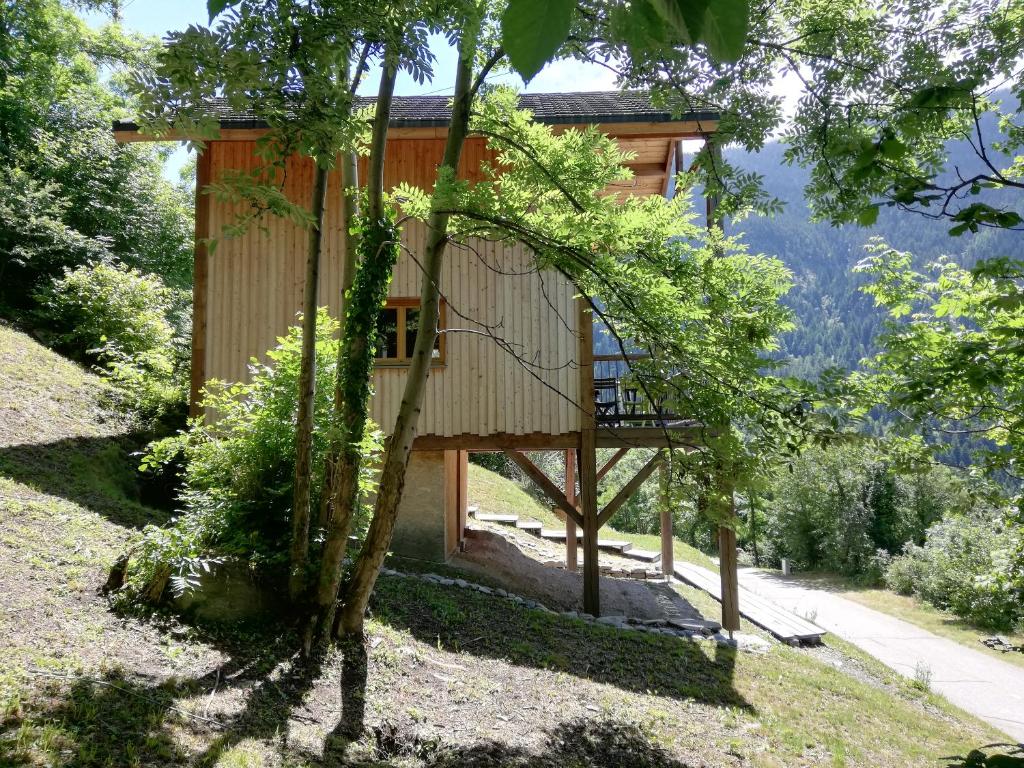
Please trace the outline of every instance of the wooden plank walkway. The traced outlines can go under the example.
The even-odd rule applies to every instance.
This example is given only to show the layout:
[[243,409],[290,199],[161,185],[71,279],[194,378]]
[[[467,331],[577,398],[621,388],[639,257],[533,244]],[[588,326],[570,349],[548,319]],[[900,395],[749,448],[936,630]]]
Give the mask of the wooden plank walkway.
[[[782,641],[792,645],[806,644],[815,645],[820,643],[825,630],[806,620],[740,586],[739,591],[739,610],[741,615],[752,623],[767,631]],[[689,585],[705,591],[720,602],[721,598],[721,587],[719,573],[688,563],[675,564],[674,576]]]

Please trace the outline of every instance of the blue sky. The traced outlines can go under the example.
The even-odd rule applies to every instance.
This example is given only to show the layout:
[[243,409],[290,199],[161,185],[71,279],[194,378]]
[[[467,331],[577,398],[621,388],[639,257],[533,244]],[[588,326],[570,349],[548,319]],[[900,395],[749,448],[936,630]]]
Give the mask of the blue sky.
[[[180,30],[191,24],[208,24],[206,0],[126,0],[122,7],[122,23],[126,28],[148,35],[161,37],[169,31]],[[510,84],[531,92],[556,92],[606,90],[614,89],[614,79],[611,73],[603,67],[572,62],[558,62],[546,67],[526,88],[518,77],[509,73],[502,73],[490,78],[489,82]],[[454,52],[443,38],[438,37],[433,40],[431,48],[437,59],[435,66],[435,79],[422,85],[416,83],[406,74],[401,74],[396,85],[396,94],[403,95],[433,93],[444,94],[452,92],[454,77]],[[188,156],[182,148],[171,156],[165,170],[166,177],[176,180],[180,168]],[[109,17],[96,13],[89,13],[84,16],[92,26],[101,26],[109,21]],[[360,91],[373,93],[376,78],[369,77]]]

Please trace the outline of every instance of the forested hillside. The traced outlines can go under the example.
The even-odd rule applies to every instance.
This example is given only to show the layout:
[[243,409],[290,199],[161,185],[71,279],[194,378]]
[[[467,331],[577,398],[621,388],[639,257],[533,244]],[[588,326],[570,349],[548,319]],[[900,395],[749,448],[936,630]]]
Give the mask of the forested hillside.
[[[989,229],[955,238],[947,234],[951,223],[893,209],[882,209],[877,224],[871,227],[848,226],[836,227],[824,222],[813,223],[802,192],[808,175],[804,169],[785,165],[782,144],[770,144],[757,154],[734,155],[728,159],[743,168],[763,175],[768,192],[786,203],[784,211],[772,217],[753,217],[734,224],[734,229],[743,232],[750,249],[779,257],[794,272],[795,286],[785,300],[797,314],[797,328],[783,337],[783,353],[793,360],[789,370],[796,376],[812,377],[828,366],[855,367],[861,358],[873,351],[873,340],[882,329],[883,312],[874,308],[872,299],[856,289],[862,281],[851,270],[865,255],[863,247],[871,237],[881,236],[898,249],[911,251],[922,265],[944,254],[969,266],[980,259],[1001,256],[1024,258],[1024,240],[1018,232]],[[953,146],[951,166],[970,165],[969,148]]]

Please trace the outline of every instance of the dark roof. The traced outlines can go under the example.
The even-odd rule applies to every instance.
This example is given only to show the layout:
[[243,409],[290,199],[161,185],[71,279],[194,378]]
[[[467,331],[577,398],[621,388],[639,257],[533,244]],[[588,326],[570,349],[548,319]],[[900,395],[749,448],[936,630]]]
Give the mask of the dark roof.
[[[720,115],[713,111],[697,111],[675,116],[667,109],[652,106],[648,94],[641,92],[601,92],[548,93],[524,94],[520,95],[520,106],[531,110],[538,122],[557,125],[641,122],[666,122],[675,120],[696,121],[717,121]],[[394,128],[411,127],[446,127],[450,118],[450,96],[400,96],[393,99],[390,126]],[[209,105],[211,116],[219,118],[222,129],[252,129],[265,128],[267,124],[252,112],[232,110],[225,99],[214,99]],[[139,128],[133,121],[114,121],[114,131],[134,131]],[[374,98],[357,97],[357,107],[372,106]]]

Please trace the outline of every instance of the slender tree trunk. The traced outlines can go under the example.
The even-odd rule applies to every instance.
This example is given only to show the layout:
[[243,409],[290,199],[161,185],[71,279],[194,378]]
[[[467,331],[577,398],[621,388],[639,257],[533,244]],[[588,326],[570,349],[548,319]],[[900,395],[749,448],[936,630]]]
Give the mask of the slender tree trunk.
[[316,374],[316,325],[319,272],[328,173],[325,160],[317,160],[311,209],[314,221],[309,233],[303,304],[302,342],[298,390],[298,407],[295,443],[295,469],[293,493],[292,538],[290,553],[290,565],[289,594],[293,602],[300,600],[305,592],[309,545],[311,466]]
[[[444,250],[447,243],[448,215],[441,212],[436,203],[427,223],[428,239],[424,255],[419,326],[399,412],[385,452],[373,518],[346,592],[340,625],[341,632],[349,637],[362,635],[365,611],[377,577],[391,543],[399,503],[403,492],[409,456],[421,408],[426,381],[437,336],[440,295],[439,286]],[[472,85],[472,72],[478,30],[466,27],[461,40],[452,115],[440,172],[448,168],[455,178],[468,130]],[[434,201],[442,190],[435,186]]]
[[[357,157],[353,151],[343,156],[340,166],[342,196],[341,221],[344,249],[342,268],[339,310],[339,339],[333,408],[335,423],[342,423],[344,404],[344,393],[341,374],[344,361],[344,341],[350,295],[356,273],[358,241],[351,230],[358,213],[357,190],[358,184]],[[327,530],[332,512],[339,505],[335,495],[339,485],[337,472],[339,458],[342,448],[341,437],[338,433],[329,446],[325,464],[324,486],[318,523],[320,529]],[[352,194],[345,194],[351,188]]]
[[360,263],[350,294],[339,364],[337,394],[341,406],[339,416],[340,448],[334,474],[333,503],[315,596],[315,614],[305,641],[307,652],[315,643],[322,643],[329,639],[333,626],[344,558],[353,515],[358,501],[358,481],[362,456],[360,449],[368,414],[378,313],[385,299],[399,251],[398,232],[392,220],[387,217],[383,199],[383,171],[391,103],[397,71],[397,64],[389,59],[383,71],[376,105],[367,186],[367,208],[362,224],[357,250]]

